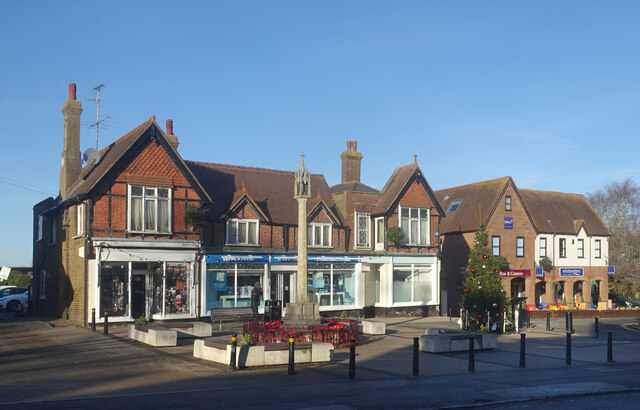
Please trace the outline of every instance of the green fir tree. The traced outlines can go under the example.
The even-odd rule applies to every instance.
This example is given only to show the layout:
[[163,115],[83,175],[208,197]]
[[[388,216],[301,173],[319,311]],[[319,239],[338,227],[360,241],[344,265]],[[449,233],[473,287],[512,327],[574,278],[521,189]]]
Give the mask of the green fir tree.
[[502,319],[502,313],[507,304],[507,298],[499,274],[499,270],[508,268],[508,263],[505,257],[493,254],[488,244],[488,236],[485,225],[481,224],[475,235],[475,245],[470,254],[469,261],[463,284],[463,306],[469,313],[469,326],[471,330],[478,330],[481,325],[487,325],[487,314],[490,314],[492,323]]

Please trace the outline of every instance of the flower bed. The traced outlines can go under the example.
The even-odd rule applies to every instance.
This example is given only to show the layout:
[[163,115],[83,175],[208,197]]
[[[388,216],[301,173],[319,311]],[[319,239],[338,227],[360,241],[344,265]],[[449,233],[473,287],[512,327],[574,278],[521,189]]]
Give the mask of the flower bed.
[[327,342],[332,344],[335,348],[348,347],[352,339],[357,345],[358,339],[358,326],[357,321],[345,319],[322,319],[322,324],[317,326],[299,327],[285,326],[284,322],[280,320],[269,322],[261,322],[261,321],[246,323],[243,326],[243,334],[249,334],[252,344],[288,343],[290,337],[294,338],[294,342]]

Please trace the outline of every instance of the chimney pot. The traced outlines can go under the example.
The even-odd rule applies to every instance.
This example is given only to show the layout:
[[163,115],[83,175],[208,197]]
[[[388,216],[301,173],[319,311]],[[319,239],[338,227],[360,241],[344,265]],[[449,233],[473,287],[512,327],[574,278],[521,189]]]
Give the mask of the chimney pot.
[[414,164],[417,165],[417,154],[414,154]]
[[167,119],[166,122],[166,134],[169,135],[173,135],[173,122],[171,119]]
[[353,140],[355,141],[352,141],[353,147],[353,151],[356,152],[357,152],[357,140]]
[[72,100],[76,100],[76,84],[74,83],[69,83],[69,99]]
[[350,151],[351,145],[351,141],[349,140],[347,140],[347,151]]

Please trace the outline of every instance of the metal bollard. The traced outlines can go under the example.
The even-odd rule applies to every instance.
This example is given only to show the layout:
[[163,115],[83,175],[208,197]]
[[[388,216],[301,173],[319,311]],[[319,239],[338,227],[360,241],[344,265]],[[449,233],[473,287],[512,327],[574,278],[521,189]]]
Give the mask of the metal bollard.
[[232,371],[236,371],[236,365],[237,345],[237,333],[233,333],[231,341],[232,341],[231,348],[230,367]]
[[566,324],[565,328],[566,332],[570,332],[570,328],[569,319],[570,312],[568,310],[565,314],[565,320]]
[[571,334],[572,333],[568,332],[566,334],[566,365],[571,365]]
[[474,341],[474,337],[470,335],[469,340],[469,360],[468,371],[471,372],[475,372],[475,362]]
[[350,348],[349,369],[349,378],[351,379],[355,379],[355,351],[356,347],[355,340],[352,339],[350,342]]
[[108,334],[108,313],[106,310],[104,313],[104,326],[103,330],[105,335]]
[[412,376],[420,376],[419,369],[419,338],[414,336],[413,341],[413,363]]
[[289,352],[288,371],[288,375],[293,375],[295,372],[295,342],[293,337],[289,337]]
[[550,331],[550,314],[551,316],[550,312],[546,312],[546,331]]
[[570,330],[569,330],[573,335],[575,332],[573,325],[573,314],[570,310],[569,315],[569,326]]
[[519,364],[521,369],[525,367],[525,338],[526,334],[522,333],[521,335],[520,348],[520,362]]
[[599,338],[599,319],[597,316],[595,319],[595,337],[598,338]]
[[96,332],[96,321],[95,312],[95,308],[92,308],[92,331]]
[[607,362],[613,362],[612,349],[612,331],[608,331],[607,334]]

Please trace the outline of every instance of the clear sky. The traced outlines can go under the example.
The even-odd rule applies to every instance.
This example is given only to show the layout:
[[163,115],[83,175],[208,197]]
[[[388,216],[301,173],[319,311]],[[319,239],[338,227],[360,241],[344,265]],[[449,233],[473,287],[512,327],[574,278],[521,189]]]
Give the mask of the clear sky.
[[[94,98],[93,87],[102,84],[100,115],[105,117],[99,143],[101,149],[155,114],[160,127],[171,117],[184,159],[296,171],[302,150],[310,172],[324,174],[329,185],[340,183],[340,155],[346,148],[346,140],[358,140],[358,150],[363,153],[362,182],[380,190],[396,167],[412,163],[414,153],[433,190],[511,175],[520,188],[582,193],[596,191],[606,183],[632,177],[638,183],[640,144],[640,1],[327,1],[255,1],[4,1],[0,6],[0,120],[3,156],[0,165],[0,265],[31,266],[32,206],[48,196],[57,196],[63,124],[61,111],[70,81],[78,84],[78,98]],[[95,102],[84,102],[81,150],[95,146]]]

